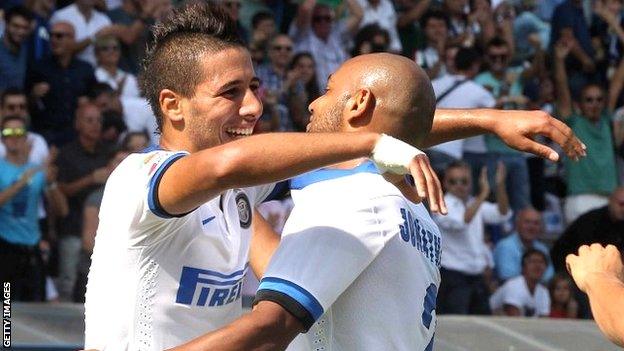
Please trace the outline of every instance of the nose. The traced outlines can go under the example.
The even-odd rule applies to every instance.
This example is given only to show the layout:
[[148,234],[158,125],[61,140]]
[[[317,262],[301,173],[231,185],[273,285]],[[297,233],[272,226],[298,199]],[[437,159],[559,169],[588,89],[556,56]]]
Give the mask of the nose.
[[240,109],[240,113],[244,118],[257,120],[261,116],[263,111],[263,107],[261,102],[256,93],[249,88],[248,88],[243,99],[242,105]]

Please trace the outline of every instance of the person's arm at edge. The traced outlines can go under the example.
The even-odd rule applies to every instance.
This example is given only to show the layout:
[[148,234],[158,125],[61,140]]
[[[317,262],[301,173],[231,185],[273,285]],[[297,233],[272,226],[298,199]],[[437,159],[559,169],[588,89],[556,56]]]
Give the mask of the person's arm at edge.
[[263,276],[273,254],[279,245],[280,237],[273,229],[269,223],[263,218],[259,211],[254,210],[254,216],[252,222],[252,237],[250,246],[249,257],[250,266],[257,278],[259,279]]
[[356,0],[346,0],[345,2],[347,6],[349,11],[349,15],[346,20],[346,30],[353,35],[357,33],[361,21],[363,17],[364,13],[362,8]]
[[569,127],[562,122],[542,111],[503,111],[491,109],[436,109],[433,125],[430,132],[418,147],[425,148],[445,142],[487,133],[492,133],[498,136],[509,146],[522,151],[529,152],[556,162],[560,157],[554,150],[533,140],[533,135],[542,135],[547,137],[563,147],[568,156],[575,159],[585,155],[584,144],[577,138]]
[[252,351],[284,350],[288,345],[299,333],[304,331],[303,326],[299,320],[276,303],[269,301],[262,301],[255,305],[254,309],[228,325],[222,328],[199,337],[183,345],[170,349],[170,351],[207,351],[211,350],[230,351],[247,350]]

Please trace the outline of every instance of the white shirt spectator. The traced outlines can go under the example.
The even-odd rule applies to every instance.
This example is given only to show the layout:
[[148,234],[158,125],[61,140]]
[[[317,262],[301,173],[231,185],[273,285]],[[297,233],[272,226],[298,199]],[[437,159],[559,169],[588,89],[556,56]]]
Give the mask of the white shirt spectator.
[[[424,69],[429,69],[435,66],[440,59],[438,52],[434,47],[429,46],[421,50],[416,51],[414,59],[417,64]],[[444,76],[448,74],[447,70],[445,65],[442,65],[436,78]]]
[[[480,85],[469,79],[437,102],[437,108],[491,108],[495,106],[496,102],[492,94]],[[431,149],[443,152],[458,159],[462,159],[463,150],[465,150],[464,143],[476,144],[481,143],[485,153],[485,144],[481,136],[466,139],[453,141],[434,146]],[[436,96],[440,96],[458,82],[467,79],[464,75],[445,75],[432,81],[432,85]]]
[[311,27],[300,30],[293,21],[289,31],[289,35],[293,40],[295,44],[295,52],[308,52],[312,54],[316,65],[316,73],[317,81],[321,90],[326,87],[328,77],[349,57],[344,49],[345,44],[350,38],[344,21],[339,21],[334,23],[331,33],[326,42],[315,35]]
[[390,37],[390,50],[397,52],[402,52],[402,46],[398,34],[396,25],[397,19],[397,15],[393,5],[390,0],[380,0],[378,5],[376,7],[372,6],[368,0],[357,0],[363,11],[363,17],[359,26],[361,28],[367,25],[375,23],[388,32]]
[[[103,28],[111,25],[110,19],[104,14],[94,9],[92,12],[91,18],[87,21],[78,8],[76,4],[72,4],[55,12],[52,16],[50,23],[53,24],[61,21],[70,23],[73,25],[76,35],[76,41],[79,42],[87,38],[94,38],[96,33]],[[94,68],[96,65],[96,61],[93,44],[91,44],[77,55],[78,58],[90,63]]]
[[[435,214],[433,217],[442,232],[442,253],[441,264],[443,268],[460,272],[471,275],[477,275],[482,274],[486,267],[492,265],[488,247],[484,241],[484,223],[493,224],[501,223],[511,218],[512,213],[511,209],[504,215],[500,213],[497,204],[484,201],[470,223],[465,223],[464,218],[466,206],[461,199],[448,192],[445,196],[448,212],[446,216]],[[475,200],[470,198],[468,204]]]
[[493,311],[503,309],[504,305],[510,305],[518,308],[523,316],[530,317],[548,316],[550,312],[550,299],[548,291],[545,287],[538,283],[533,294],[529,290],[524,276],[519,276],[509,280],[498,289],[490,298],[490,306]]
[[123,117],[129,132],[146,132],[150,138],[151,143],[158,146],[159,138],[156,133],[157,127],[156,121],[150,106],[146,100],[142,98],[121,96],[120,98],[123,111]]
[[[119,69],[114,76],[107,71],[101,67],[97,67],[95,71],[95,76],[98,82],[107,84],[117,91],[121,91],[121,96],[126,97],[140,97],[140,94],[136,77],[132,74]],[[123,84],[121,88],[119,84]]]

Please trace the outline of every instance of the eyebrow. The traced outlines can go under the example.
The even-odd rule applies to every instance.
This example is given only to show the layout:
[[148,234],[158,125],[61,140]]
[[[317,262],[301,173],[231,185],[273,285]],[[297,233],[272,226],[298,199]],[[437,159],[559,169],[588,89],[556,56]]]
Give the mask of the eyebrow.
[[[227,90],[238,85],[243,84],[245,82],[239,79],[236,79],[225,84],[218,89],[219,92],[222,92]],[[260,79],[259,78],[254,76],[251,80],[250,84],[251,83],[260,83]]]

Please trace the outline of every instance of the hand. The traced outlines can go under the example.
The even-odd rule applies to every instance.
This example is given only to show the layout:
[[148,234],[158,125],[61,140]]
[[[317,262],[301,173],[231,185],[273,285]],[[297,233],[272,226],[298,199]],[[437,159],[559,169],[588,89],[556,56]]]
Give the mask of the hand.
[[480,189],[479,197],[484,200],[489,196],[490,192],[490,186],[488,178],[487,169],[488,168],[484,166],[481,170],[479,178],[479,191]]
[[40,169],[38,167],[34,167],[28,169],[23,173],[22,174],[18,181],[19,182],[24,186],[25,186]]
[[497,186],[500,186],[505,184],[506,177],[507,175],[506,168],[503,162],[499,161],[497,165],[497,167],[495,177],[495,181]]
[[106,167],[102,167],[92,172],[91,176],[93,180],[94,183],[99,184],[105,184],[111,172],[111,170]]
[[576,284],[583,292],[587,292],[589,285],[589,281],[592,277],[597,275],[622,281],[624,281],[624,267],[620,253],[616,247],[612,245],[608,245],[605,247],[599,244],[595,243],[590,246],[584,245],[579,248],[578,255],[570,254],[566,257],[566,263],[568,271],[573,278]]
[[33,86],[32,90],[32,94],[37,98],[40,98],[46,95],[50,90],[50,86],[49,84],[45,82],[40,82],[42,83],[37,83]]
[[117,26],[115,25],[111,25],[104,27],[101,29],[96,33],[96,37],[113,36],[115,36],[117,32]]
[[528,37],[528,42],[535,50],[539,50],[542,48],[542,44],[540,36],[538,33],[531,33]]
[[585,145],[577,138],[569,127],[564,123],[542,111],[507,111],[497,110],[492,112],[494,124],[491,131],[504,141],[508,146],[521,151],[529,152],[553,161],[559,160],[559,155],[552,149],[533,140],[533,136],[541,135],[549,138],[562,147],[567,156],[577,161],[580,157],[586,156]]
[[570,45],[569,45],[564,41],[558,41],[555,45],[555,55],[557,59],[563,60],[567,57],[571,50],[572,49]]

